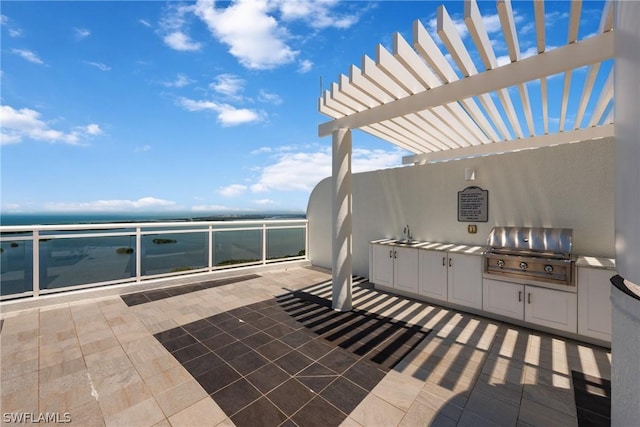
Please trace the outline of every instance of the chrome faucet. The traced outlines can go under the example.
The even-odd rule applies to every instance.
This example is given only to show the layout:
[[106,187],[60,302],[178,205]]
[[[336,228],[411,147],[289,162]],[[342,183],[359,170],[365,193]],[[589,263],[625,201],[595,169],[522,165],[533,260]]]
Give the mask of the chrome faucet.
[[409,225],[406,225],[403,230],[403,235],[406,236],[406,240],[412,240],[412,237]]

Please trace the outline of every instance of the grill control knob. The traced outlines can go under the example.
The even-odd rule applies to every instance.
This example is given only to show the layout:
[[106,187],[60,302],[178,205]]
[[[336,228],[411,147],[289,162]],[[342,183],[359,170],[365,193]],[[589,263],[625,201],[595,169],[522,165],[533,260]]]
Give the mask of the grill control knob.
[[526,270],[528,267],[527,263],[523,262],[522,261],[519,265],[520,269],[522,270]]
[[499,268],[503,268],[505,264],[506,263],[502,260],[498,260],[497,263],[497,265]]
[[544,270],[546,273],[551,274],[553,271],[553,267],[550,265],[545,265]]

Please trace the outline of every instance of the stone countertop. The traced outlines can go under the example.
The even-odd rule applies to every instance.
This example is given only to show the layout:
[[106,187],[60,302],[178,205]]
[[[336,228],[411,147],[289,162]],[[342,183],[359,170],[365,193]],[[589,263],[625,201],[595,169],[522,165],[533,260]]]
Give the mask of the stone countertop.
[[[375,244],[430,250],[473,255],[483,255],[486,249],[486,246],[479,246],[451,243],[420,241],[415,241],[411,244],[396,243],[398,239],[381,239],[369,242]],[[606,258],[586,256],[577,256],[575,264],[579,267],[585,267],[615,270],[615,260],[610,258]]]
[[437,242],[419,241],[415,241],[411,244],[397,243],[397,239],[382,239],[369,242],[373,244],[387,245],[391,246],[412,248],[437,251],[446,251],[452,253],[475,255],[482,256],[486,248],[483,246],[466,245],[462,244]]
[[606,258],[586,256],[578,256],[576,260],[576,265],[579,267],[586,267],[604,269],[611,270],[615,270],[615,260],[610,258]]

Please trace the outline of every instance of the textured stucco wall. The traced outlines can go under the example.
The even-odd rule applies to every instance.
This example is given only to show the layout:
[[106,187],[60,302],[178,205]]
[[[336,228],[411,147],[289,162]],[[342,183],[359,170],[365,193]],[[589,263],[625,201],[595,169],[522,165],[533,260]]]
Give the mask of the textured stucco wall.
[[[402,237],[403,225],[410,224],[414,239],[484,245],[490,229],[495,225],[558,227],[574,228],[574,252],[578,254],[614,257],[614,145],[611,139],[602,139],[539,149],[492,156],[353,174],[353,274],[368,276],[368,242],[376,239]],[[310,259],[314,265],[331,268],[331,180],[327,178],[319,183],[310,196],[307,213],[310,225]],[[467,234],[467,223],[457,221],[457,193],[468,186],[478,186],[489,191],[489,222],[477,224],[478,234]],[[465,181],[464,168],[473,168],[476,173],[476,181]]]

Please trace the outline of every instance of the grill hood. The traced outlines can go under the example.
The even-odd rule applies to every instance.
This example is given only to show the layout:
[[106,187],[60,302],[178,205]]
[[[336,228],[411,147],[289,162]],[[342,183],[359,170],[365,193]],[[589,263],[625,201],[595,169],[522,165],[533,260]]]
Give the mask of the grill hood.
[[536,256],[546,256],[558,258],[570,258],[572,249],[572,229],[560,228],[514,227],[494,227],[490,232],[487,243],[489,252],[511,254],[528,254]]

